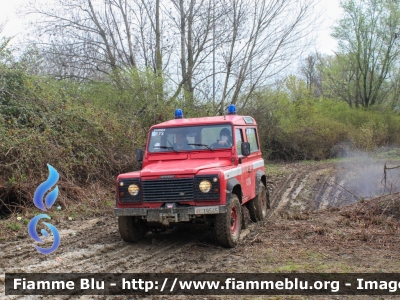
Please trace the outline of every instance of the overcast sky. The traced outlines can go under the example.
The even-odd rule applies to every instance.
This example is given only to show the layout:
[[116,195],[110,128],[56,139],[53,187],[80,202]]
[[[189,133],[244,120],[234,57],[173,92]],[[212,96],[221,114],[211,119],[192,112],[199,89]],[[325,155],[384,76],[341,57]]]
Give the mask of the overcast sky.
[[322,23],[319,30],[318,35],[318,39],[316,49],[317,51],[328,54],[333,54],[332,51],[336,50],[337,46],[336,42],[330,35],[332,31],[331,28],[334,24],[336,20],[340,17],[342,10],[339,6],[340,0],[320,0],[319,9],[323,12],[321,17]]
[[7,20],[7,23],[2,33],[2,35],[10,36],[23,32],[23,24],[22,20],[18,18],[16,12],[18,8],[26,2],[26,0],[0,0],[0,24],[3,23]]
[[[323,22],[316,34],[317,38],[315,50],[328,54],[332,54],[332,50],[336,50],[336,42],[330,35],[331,30],[330,28],[340,15],[341,9],[340,11],[339,4],[340,0],[320,0],[319,6],[317,7],[316,11],[322,11],[322,15],[321,19]],[[7,20],[8,20],[2,34],[4,36],[12,36],[16,35],[14,42],[21,41],[24,30],[23,20],[20,19],[17,15],[17,10],[28,0],[0,0],[0,24]]]

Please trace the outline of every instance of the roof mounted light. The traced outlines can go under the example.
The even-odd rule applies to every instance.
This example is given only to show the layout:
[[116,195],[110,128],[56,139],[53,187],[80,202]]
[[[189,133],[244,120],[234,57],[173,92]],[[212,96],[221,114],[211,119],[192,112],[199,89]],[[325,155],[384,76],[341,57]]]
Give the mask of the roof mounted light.
[[234,104],[230,104],[228,107],[228,115],[236,115],[237,113],[236,108]]
[[183,118],[183,114],[182,109],[176,109],[175,112],[175,119],[181,119]]

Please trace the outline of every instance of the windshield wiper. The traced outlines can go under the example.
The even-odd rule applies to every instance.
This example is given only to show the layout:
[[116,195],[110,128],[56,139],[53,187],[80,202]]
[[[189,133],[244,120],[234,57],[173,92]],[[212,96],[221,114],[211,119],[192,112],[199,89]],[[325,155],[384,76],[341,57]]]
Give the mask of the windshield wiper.
[[173,148],[175,147],[165,146],[154,146],[154,148],[166,149],[176,151],[174,152],[179,152],[175,149]]
[[191,143],[187,145],[201,146],[205,147],[210,150],[214,151],[214,149],[210,148],[209,145],[203,144]]

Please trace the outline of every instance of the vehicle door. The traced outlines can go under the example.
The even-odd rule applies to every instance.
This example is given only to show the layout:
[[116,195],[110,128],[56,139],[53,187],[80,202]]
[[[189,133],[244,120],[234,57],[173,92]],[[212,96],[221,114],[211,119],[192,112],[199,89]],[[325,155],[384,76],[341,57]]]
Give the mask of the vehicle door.
[[245,166],[248,177],[246,180],[246,200],[247,198],[251,199],[255,197],[257,188],[255,185],[256,183],[256,176],[254,166],[259,164],[255,162],[261,162],[262,160],[259,143],[257,136],[257,127],[245,127],[245,139],[250,145],[250,155],[246,157],[245,162]]
[[242,189],[243,197],[242,201],[243,203],[250,199],[252,192],[252,181],[254,181],[252,174],[252,166],[251,162],[248,157],[243,156],[241,150],[241,144],[246,141],[245,138],[245,127],[237,127],[235,130],[236,147],[238,155],[239,163],[238,167],[242,168],[241,169],[241,181],[240,179]]

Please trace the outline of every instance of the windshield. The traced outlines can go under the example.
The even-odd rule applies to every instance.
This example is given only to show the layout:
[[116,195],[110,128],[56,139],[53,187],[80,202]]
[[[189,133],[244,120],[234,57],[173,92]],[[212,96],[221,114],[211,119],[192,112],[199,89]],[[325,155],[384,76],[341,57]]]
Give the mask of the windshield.
[[232,140],[232,128],[230,124],[220,124],[218,125],[188,126],[186,127],[177,127],[157,128],[152,130],[150,134],[150,139],[148,145],[148,152],[162,152],[200,150],[210,150],[231,148],[233,143]]

